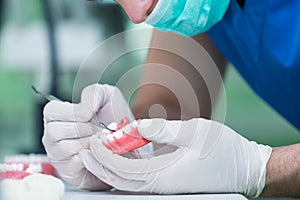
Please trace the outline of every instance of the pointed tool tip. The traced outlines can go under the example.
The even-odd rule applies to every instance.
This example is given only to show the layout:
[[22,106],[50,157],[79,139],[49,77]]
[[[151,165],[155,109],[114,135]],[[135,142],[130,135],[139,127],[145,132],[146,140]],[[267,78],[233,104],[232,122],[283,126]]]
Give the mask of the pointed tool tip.
[[32,85],[31,87],[35,93],[38,93],[37,88],[36,90],[35,86]]

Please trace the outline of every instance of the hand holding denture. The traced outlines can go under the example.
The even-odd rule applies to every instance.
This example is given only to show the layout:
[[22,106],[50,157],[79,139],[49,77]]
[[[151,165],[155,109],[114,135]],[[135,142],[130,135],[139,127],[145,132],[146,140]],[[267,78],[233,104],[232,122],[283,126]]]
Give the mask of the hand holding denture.
[[119,89],[115,87],[107,85],[94,84],[85,88],[82,92],[81,98],[81,102],[77,104],[66,102],[52,101],[47,104],[44,109],[44,125],[45,127],[43,141],[50,162],[56,169],[62,178],[74,185],[84,189],[95,190],[103,190],[111,187],[100,180],[89,171],[87,170],[82,161],[81,151],[87,149],[88,151],[90,144],[90,137],[101,131],[100,127],[93,124],[91,120],[104,122],[102,123],[107,124],[114,122],[118,122],[125,117],[126,117],[133,121],[133,116],[128,106]]
[[111,151],[104,145],[100,139],[95,136],[91,138],[91,151],[83,151],[85,161],[93,173],[103,181],[119,190],[145,192],[165,194],[196,193],[241,193],[247,196],[252,197],[257,196],[261,193],[265,183],[266,165],[271,152],[271,148],[263,145],[259,145],[254,142],[250,142],[225,125],[214,121],[202,119],[194,119],[186,121],[169,121],[162,119],[144,119],[139,122],[137,129],[141,136],[155,143],[172,145],[177,148],[175,151],[146,159],[129,159],[116,154]]

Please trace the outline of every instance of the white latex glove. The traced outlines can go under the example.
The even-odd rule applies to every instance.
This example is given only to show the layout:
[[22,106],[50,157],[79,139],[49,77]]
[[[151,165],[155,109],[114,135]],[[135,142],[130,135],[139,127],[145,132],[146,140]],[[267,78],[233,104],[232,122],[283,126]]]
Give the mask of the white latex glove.
[[100,131],[101,129],[89,122],[93,118],[105,123],[106,125],[111,122],[118,122],[126,116],[132,120],[133,116],[128,106],[119,89],[113,86],[96,84],[86,87],[82,92],[80,104],[74,104],[67,102],[52,101],[47,104],[44,109],[44,130],[43,143],[48,155],[50,161],[63,179],[74,185],[84,189],[95,190],[104,190],[111,187],[104,183],[87,170],[80,157],[79,152],[84,149],[88,149],[90,145],[89,141],[90,137]]
[[93,173],[102,180],[120,190],[146,192],[165,194],[196,193],[241,193],[249,197],[254,197],[259,195],[262,191],[265,185],[266,165],[271,153],[271,148],[254,142],[250,142],[225,125],[213,121],[202,119],[194,119],[187,121],[168,121],[160,119],[142,120],[138,128],[141,135],[147,139],[153,142],[177,146],[177,150],[168,154],[153,157],[149,159],[130,159],[114,154],[102,145],[102,142],[95,137],[91,138],[91,151],[82,151],[81,155],[88,168],[92,169]]

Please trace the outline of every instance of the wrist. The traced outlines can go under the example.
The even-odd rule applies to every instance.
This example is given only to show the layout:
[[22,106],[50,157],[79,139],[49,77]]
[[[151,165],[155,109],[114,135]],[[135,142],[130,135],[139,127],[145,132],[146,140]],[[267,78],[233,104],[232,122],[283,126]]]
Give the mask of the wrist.
[[281,196],[290,197],[299,197],[300,195],[299,186],[300,188],[300,144],[293,145],[282,147],[274,148],[267,166],[266,180],[266,184],[261,196],[268,197],[272,196],[283,197]]

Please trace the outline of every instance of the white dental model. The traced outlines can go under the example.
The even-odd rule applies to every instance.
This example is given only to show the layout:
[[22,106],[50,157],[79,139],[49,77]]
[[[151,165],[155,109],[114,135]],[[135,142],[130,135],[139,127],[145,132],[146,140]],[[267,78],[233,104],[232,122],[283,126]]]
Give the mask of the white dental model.
[[65,188],[64,183],[60,180],[52,176],[40,174],[33,174],[28,176],[23,179],[5,179],[1,181],[0,186],[0,199],[3,200],[60,200],[64,193]]

